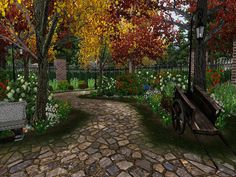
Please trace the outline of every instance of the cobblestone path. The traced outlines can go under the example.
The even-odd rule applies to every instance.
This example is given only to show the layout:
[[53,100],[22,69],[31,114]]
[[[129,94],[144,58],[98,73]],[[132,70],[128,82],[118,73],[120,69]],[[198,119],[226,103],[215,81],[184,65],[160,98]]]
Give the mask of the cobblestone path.
[[166,149],[165,153],[154,148],[146,139],[144,129],[139,121],[139,114],[128,104],[110,101],[82,99],[78,99],[75,93],[58,95],[59,98],[71,101],[74,107],[85,111],[91,114],[91,118],[83,128],[77,128],[71,133],[57,140],[53,139],[42,144],[40,143],[28,144],[16,146],[4,145],[0,148],[0,176],[24,177],[25,176],[39,177],[67,176],[78,177],[89,176],[106,177],[110,176],[125,177],[157,177],[162,176],[173,177],[177,176],[181,177],[198,176],[236,176],[236,172],[233,166],[227,163],[219,164],[220,170],[217,171],[209,161],[203,159],[198,156],[191,153],[179,153]]

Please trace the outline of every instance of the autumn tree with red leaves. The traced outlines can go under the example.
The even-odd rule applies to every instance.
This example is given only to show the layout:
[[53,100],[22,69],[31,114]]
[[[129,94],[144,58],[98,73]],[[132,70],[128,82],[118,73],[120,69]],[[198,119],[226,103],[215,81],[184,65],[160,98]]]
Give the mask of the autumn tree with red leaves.
[[132,65],[138,65],[142,64],[142,60],[145,56],[152,60],[158,60],[162,58],[166,51],[166,48],[171,40],[173,39],[174,35],[173,25],[164,21],[164,16],[157,12],[153,2],[143,1],[130,0],[128,1],[118,1],[113,7],[113,16],[114,20],[118,23],[120,27],[118,30],[120,30],[119,35],[115,36],[112,41],[111,45],[112,51],[112,56],[116,63],[127,64],[127,62],[132,63]]

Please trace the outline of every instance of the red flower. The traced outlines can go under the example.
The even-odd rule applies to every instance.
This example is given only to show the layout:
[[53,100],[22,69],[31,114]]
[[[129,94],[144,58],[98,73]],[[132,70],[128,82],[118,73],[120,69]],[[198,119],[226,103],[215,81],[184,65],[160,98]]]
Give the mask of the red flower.
[[212,69],[208,69],[208,72],[212,72]]
[[3,88],[1,89],[6,90],[6,85],[4,83],[0,82],[0,88]]

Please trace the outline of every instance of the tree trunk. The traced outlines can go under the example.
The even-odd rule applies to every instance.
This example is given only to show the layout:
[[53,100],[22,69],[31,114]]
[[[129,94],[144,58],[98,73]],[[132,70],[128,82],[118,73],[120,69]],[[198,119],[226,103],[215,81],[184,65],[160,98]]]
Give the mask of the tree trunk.
[[[204,40],[206,32],[204,30],[204,38],[202,39],[197,39],[195,51],[194,70],[194,84],[205,90],[206,90],[206,44]],[[206,28],[207,18],[207,0],[199,0],[198,6],[197,8],[198,12],[197,19],[197,24],[198,24],[202,23]]]
[[23,59],[24,65],[24,78],[27,82],[29,79],[29,55],[25,55],[27,56]]
[[46,106],[48,99],[48,62],[46,57],[42,58],[40,58],[38,64],[38,79],[37,96],[37,102],[36,107],[37,105],[37,119],[44,120],[46,119]]
[[129,73],[132,74],[133,72],[133,67],[132,60],[129,59],[128,63],[129,62],[128,64],[129,66]]
[[236,85],[236,37],[235,35],[233,42],[233,51],[232,66],[232,74],[231,79],[232,83]]

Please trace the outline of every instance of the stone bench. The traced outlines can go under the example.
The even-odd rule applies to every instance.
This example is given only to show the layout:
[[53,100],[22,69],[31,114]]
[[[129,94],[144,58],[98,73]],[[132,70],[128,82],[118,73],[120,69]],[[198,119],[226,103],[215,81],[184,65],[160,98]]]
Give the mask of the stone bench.
[[15,136],[15,141],[18,141],[23,139],[23,126],[24,128],[27,122],[26,117],[26,102],[0,102],[0,131],[8,130],[12,130],[14,132]]

